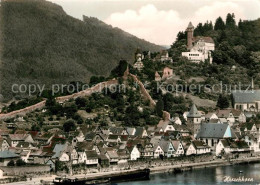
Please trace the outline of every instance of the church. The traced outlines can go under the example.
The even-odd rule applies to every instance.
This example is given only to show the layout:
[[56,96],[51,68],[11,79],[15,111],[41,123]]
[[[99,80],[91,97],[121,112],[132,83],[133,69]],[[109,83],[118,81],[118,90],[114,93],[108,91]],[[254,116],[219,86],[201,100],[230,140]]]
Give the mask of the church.
[[186,30],[187,32],[187,46],[188,52],[182,52],[182,56],[185,57],[186,57],[191,61],[197,63],[202,62],[200,61],[205,62],[207,59],[211,65],[213,59],[211,54],[212,53],[210,52],[215,50],[215,44],[212,38],[211,37],[207,37],[199,36],[195,37],[193,36],[194,28],[194,27],[191,22],[190,22]]

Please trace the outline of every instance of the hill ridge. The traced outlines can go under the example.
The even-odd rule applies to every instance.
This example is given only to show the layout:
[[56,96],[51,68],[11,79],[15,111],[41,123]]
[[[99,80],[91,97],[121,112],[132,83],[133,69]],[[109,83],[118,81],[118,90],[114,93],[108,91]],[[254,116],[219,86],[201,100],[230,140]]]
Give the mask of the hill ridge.
[[0,8],[0,20],[2,36],[2,42],[4,46],[2,53],[2,65],[0,69],[1,75],[0,93],[4,96],[5,99],[9,99],[15,96],[22,99],[23,94],[13,94],[11,91],[12,84],[30,84],[35,83],[48,86],[52,84],[67,84],[72,81],[78,81],[87,82],[92,75],[108,75],[121,59],[126,59],[133,63],[135,50],[139,47],[145,50],[158,51],[164,48],[133,36],[129,37],[122,30],[105,25],[100,24],[101,21],[96,21],[91,18],[92,24],[80,20],[66,14],[62,7],[53,3],[42,0],[25,0],[19,1],[17,0],[3,1]]

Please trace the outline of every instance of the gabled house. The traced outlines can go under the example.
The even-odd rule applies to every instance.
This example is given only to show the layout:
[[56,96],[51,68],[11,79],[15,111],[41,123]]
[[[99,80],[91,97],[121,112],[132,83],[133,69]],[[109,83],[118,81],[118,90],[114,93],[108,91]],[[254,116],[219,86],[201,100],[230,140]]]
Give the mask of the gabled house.
[[44,164],[49,160],[50,160],[54,153],[50,152],[43,152],[42,150],[38,149],[34,150],[33,149],[30,153],[28,160],[28,163],[37,164]]
[[142,61],[140,60],[142,59],[139,59],[134,63],[133,68],[138,69],[136,70],[141,71],[143,69],[144,65]]
[[90,141],[85,141],[81,142],[78,142],[76,146],[75,147],[78,151],[82,151],[93,150],[94,148],[94,143]]
[[138,146],[130,146],[128,147],[127,148],[127,149],[130,155],[130,160],[136,160],[140,158],[141,156],[141,154],[137,147]]
[[135,132],[134,136],[144,138],[142,137],[147,137],[148,135],[146,129],[143,127],[137,127]]
[[160,143],[160,139],[153,138],[152,137],[151,142],[153,145],[153,150],[154,158],[164,157],[162,156],[164,156],[164,152],[159,143]]
[[192,155],[196,154],[194,155],[206,154],[211,152],[211,148],[205,143],[202,141],[195,140],[191,142],[186,152],[186,155]]
[[51,142],[55,135],[51,133],[44,133],[44,134],[36,136],[34,139],[34,141],[38,144],[49,144]]
[[172,122],[175,124],[180,125],[182,125],[182,123],[181,119],[177,116],[177,117],[172,118]]
[[9,149],[10,145],[7,140],[8,139],[2,138],[0,138],[0,151],[4,151]]
[[128,127],[126,128],[128,135],[133,136],[135,135],[136,129],[134,128]]
[[181,132],[179,131],[169,131],[165,133],[164,132],[162,138],[166,140],[172,140],[179,139],[181,136]]
[[175,150],[174,156],[181,156],[185,154],[184,147],[182,144],[183,143],[179,140],[172,140],[171,142]]
[[143,145],[145,146],[139,145],[137,145],[138,147],[139,152],[140,150],[141,158],[152,158],[154,157],[153,148],[153,144],[149,142],[148,142]]
[[163,50],[158,54],[156,55],[155,59],[156,61],[165,62],[167,61],[172,62],[172,58],[170,57],[169,56],[168,51],[167,50]]
[[87,159],[86,152],[84,151],[78,151],[78,164],[82,164],[82,163],[86,164]]
[[78,163],[78,159],[79,157],[78,153],[76,149],[71,147],[70,152],[70,159],[72,162],[72,164],[77,164]]
[[123,149],[119,149],[117,152],[117,153],[119,157],[118,164],[123,164],[127,163],[130,158],[130,154],[129,154],[128,150]]
[[12,160],[16,161],[17,160],[21,157],[13,152],[9,151],[0,151],[0,166],[7,166],[8,163]]
[[239,90],[236,90],[232,92],[233,106],[234,108],[242,111],[259,112],[260,108],[260,90],[256,90],[255,89],[251,90],[243,91]]
[[76,140],[73,140],[77,143],[78,142],[83,142],[85,138],[85,137],[82,131],[81,130],[78,136],[74,138]]
[[[223,118],[226,119],[227,123],[231,125],[232,126],[235,122],[235,118],[232,112],[232,109],[226,109],[222,110],[217,110],[217,111],[216,113],[219,119]],[[224,122],[223,120],[222,122]]]
[[91,166],[97,166],[98,164],[98,156],[96,152],[97,151],[88,151],[84,152],[86,153],[86,159],[87,157],[86,161],[86,165]]
[[258,134],[246,134],[244,138],[245,141],[248,145],[251,151],[258,152],[260,152],[260,135]]
[[122,127],[110,127],[109,130],[110,134],[115,135],[128,135],[128,133],[126,129]]
[[245,123],[246,121],[246,116],[243,111],[235,109],[231,109],[231,111],[235,119],[235,121],[239,122],[240,123]]
[[119,159],[119,157],[116,151],[112,150],[107,150],[105,153],[106,157],[108,158],[111,165],[116,164],[118,163]]
[[216,155],[228,154],[233,153],[250,152],[250,148],[249,147],[245,141],[234,141],[230,139],[224,139],[220,140],[216,147]]
[[31,135],[27,134],[9,134],[9,135],[8,139],[12,147],[16,147],[17,144],[22,141],[24,142],[33,143],[34,141]]
[[259,129],[258,129],[260,125],[260,124],[257,124],[253,122],[246,122],[248,123],[243,123],[245,124],[241,125],[241,130],[242,130],[246,133],[254,134],[259,133]]
[[175,152],[175,150],[171,141],[167,140],[169,141],[165,140],[161,140],[159,143],[159,145],[164,152],[164,156],[168,158],[173,157]]
[[53,154],[52,159],[57,160],[64,162],[66,162],[70,160],[69,154],[68,154],[66,150],[67,150],[68,145],[66,144],[56,144],[53,150],[54,156]]
[[96,133],[91,131],[91,132],[86,133],[84,140],[82,142],[85,140],[86,141],[93,141],[95,139],[96,135]]
[[30,151],[31,150],[36,149],[36,148],[35,144],[27,142],[21,141],[16,145],[16,147],[14,148],[22,149],[26,151]]
[[109,135],[106,141],[109,142],[116,143],[120,143],[121,142],[121,138],[120,135]]
[[211,122],[211,120],[218,120],[219,118],[218,117],[215,113],[211,112],[209,114],[208,112],[205,116],[205,121],[207,122]]
[[175,128],[174,128],[172,120],[170,118],[170,114],[168,112],[164,111],[163,114],[163,119],[158,122],[160,123],[158,123],[155,131],[158,132],[162,132],[175,131]]

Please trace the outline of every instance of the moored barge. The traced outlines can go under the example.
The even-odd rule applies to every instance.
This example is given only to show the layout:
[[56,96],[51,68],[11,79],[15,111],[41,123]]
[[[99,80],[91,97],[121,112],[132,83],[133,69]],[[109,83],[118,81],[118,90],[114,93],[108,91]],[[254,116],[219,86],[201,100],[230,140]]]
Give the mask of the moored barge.
[[150,178],[150,169],[144,169],[140,170],[133,170],[119,173],[106,175],[94,177],[86,178],[72,178],[60,177],[56,177],[53,181],[54,184],[57,185],[91,185],[106,184],[119,182],[130,181],[145,180],[149,180]]

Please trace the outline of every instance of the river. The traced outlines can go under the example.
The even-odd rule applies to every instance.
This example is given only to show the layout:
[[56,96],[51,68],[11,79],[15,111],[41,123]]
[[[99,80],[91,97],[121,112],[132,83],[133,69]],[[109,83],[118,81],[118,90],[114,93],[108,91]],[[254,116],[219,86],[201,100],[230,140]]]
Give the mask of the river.
[[[260,163],[256,163],[254,164],[242,164],[230,166],[225,166],[213,167],[198,169],[193,169],[192,171],[188,171],[176,174],[171,173],[151,174],[149,181],[142,181],[130,182],[118,183],[118,185],[171,185],[169,184],[178,185],[215,185],[213,184],[222,185],[239,184],[247,185],[245,184],[254,185],[260,185]],[[244,182],[234,182],[238,180],[242,181]],[[240,170],[243,173],[239,173]]]

